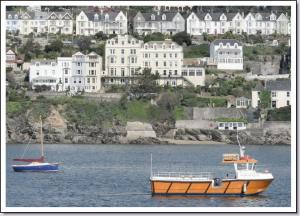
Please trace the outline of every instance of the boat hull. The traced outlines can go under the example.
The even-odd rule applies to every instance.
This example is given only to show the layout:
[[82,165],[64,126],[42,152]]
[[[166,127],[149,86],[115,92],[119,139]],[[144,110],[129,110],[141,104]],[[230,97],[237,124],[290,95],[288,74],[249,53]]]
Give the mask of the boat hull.
[[266,190],[271,183],[273,179],[249,180],[238,180],[234,179],[232,180],[223,180],[219,186],[214,186],[213,182],[211,181],[169,181],[151,180],[151,189],[153,195],[212,195],[229,195],[239,196],[256,195]]
[[12,166],[14,171],[17,172],[52,172],[59,171],[59,163],[45,163],[41,164],[36,164],[30,165],[32,164],[26,165],[14,165]]

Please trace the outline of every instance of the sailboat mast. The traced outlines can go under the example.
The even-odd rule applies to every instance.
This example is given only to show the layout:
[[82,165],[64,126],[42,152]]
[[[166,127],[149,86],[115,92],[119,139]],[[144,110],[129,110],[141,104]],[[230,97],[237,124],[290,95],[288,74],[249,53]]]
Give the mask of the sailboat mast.
[[40,114],[40,125],[41,123],[40,130],[40,134],[41,148],[41,156],[44,157],[44,152],[43,139],[43,135],[42,126],[43,128],[42,122],[42,118]]

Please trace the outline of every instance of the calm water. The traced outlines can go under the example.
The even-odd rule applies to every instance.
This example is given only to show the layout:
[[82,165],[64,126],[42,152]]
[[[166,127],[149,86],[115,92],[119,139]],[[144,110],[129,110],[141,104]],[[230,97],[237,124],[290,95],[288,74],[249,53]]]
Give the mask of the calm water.
[[[291,179],[290,174],[290,146],[247,146],[246,153],[251,155],[273,173],[275,179],[267,191],[260,195],[251,197],[163,197],[151,196],[149,180],[150,172],[150,153],[153,153],[153,169],[163,171],[214,171],[218,176],[222,176],[223,171],[231,170],[231,166],[221,167],[220,162],[223,153],[233,153],[238,151],[237,146],[227,145],[214,146],[210,145],[83,145],[45,145],[46,155],[49,162],[64,162],[61,168],[64,172],[56,173],[15,173],[11,167],[13,158],[20,157],[26,145],[7,145],[7,206],[12,207],[68,207],[72,206],[81,207],[104,207],[117,206],[124,207],[128,206],[135,207],[158,206],[169,207],[173,206],[188,207],[204,207],[208,206],[237,207],[243,206],[266,207],[289,207],[291,203],[290,190]],[[27,156],[33,156],[38,154],[39,145],[31,145]]]

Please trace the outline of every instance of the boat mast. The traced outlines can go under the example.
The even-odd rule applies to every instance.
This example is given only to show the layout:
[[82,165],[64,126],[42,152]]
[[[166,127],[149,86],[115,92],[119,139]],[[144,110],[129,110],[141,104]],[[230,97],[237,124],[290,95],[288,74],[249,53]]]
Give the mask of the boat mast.
[[245,147],[244,146],[240,146],[242,145],[240,144],[238,134],[238,129],[237,132],[237,140],[240,150],[240,157],[244,157],[245,149]]
[[40,134],[41,148],[41,153],[42,159],[44,157],[44,153],[43,140],[43,133],[42,128],[43,126],[42,122],[42,118],[40,114]]

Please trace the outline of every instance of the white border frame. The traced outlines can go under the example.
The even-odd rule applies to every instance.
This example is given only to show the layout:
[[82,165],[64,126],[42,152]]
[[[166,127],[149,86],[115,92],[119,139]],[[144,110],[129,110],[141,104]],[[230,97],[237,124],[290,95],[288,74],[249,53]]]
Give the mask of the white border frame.
[[[187,1],[183,2],[179,1],[154,2],[150,1],[133,1],[129,2],[125,1],[114,1],[106,3],[99,1],[54,1],[50,2],[34,1],[1,1],[1,24],[2,28],[1,35],[1,51],[2,55],[1,62],[1,105],[1,130],[1,188],[1,211],[6,212],[296,212],[296,141],[296,83],[296,27],[296,1],[211,1]],[[291,114],[291,168],[291,207],[206,207],[7,207],[6,204],[6,123],[6,84],[5,86],[6,75],[5,63],[6,43],[5,36],[6,38],[6,6],[8,5],[25,6],[32,5],[79,6],[102,6],[106,5],[111,6],[128,6],[129,4],[139,6],[165,5],[170,6],[186,5],[219,6],[225,5],[240,6],[256,6],[260,5],[265,6],[291,6],[291,78],[291,97],[292,101]]]

